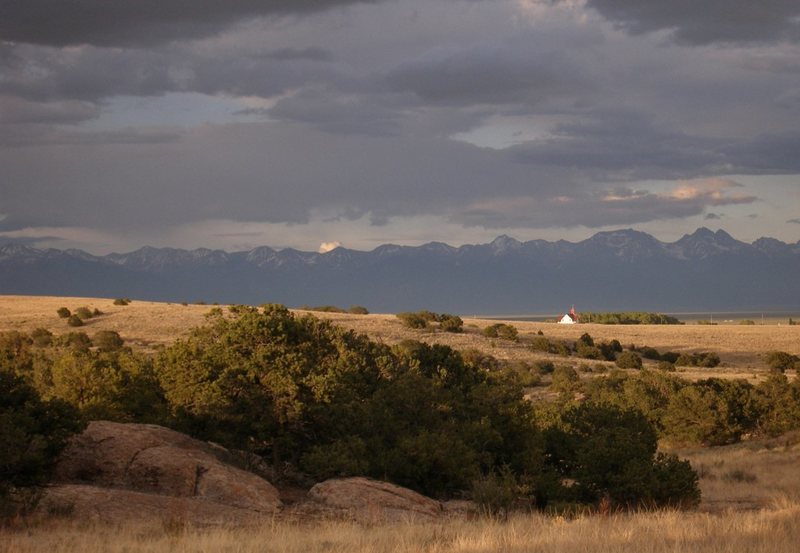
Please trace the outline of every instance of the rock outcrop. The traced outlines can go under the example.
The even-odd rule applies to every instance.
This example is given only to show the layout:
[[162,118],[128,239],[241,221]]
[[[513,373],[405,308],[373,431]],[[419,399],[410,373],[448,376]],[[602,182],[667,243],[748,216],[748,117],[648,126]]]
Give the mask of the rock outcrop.
[[357,520],[366,522],[387,521],[430,520],[443,515],[443,509],[439,502],[408,489],[388,483],[361,477],[327,480],[312,487],[308,494],[311,499]]
[[114,503],[121,501],[140,506],[151,514],[177,509],[187,513],[187,519],[228,520],[244,515],[271,514],[280,509],[281,503],[277,489],[264,479],[221,461],[220,457],[226,451],[157,425],[125,424],[93,420],[82,434],[74,438],[62,454],[55,472],[55,487],[49,490],[45,503],[54,501],[74,504],[76,511],[91,511],[101,518],[109,518],[120,509]]

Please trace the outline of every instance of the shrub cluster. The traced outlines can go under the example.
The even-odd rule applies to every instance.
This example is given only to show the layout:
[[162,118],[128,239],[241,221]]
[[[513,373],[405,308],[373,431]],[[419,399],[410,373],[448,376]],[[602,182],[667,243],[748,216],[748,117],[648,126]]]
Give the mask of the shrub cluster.
[[395,315],[401,321],[404,326],[414,329],[424,329],[429,328],[431,323],[439,323],[439,328],[444,331],[449,332],[459,333],[463,331],[463,321],[459,316],[445,313],[440,314],[425,310],[421,310],[416,312],[402,312]]
[[627,325],[634,324],[669,324],[673,325],[684,324],[676,318],[659,313],[641,312],[603,312],[599,313],[591,312],[584,312],[580,314],[581,322],[587,323],[606,324],[623,324]]
[[[470,491],[501,508],[510,502],[527,501],[544,508],[562,502],[594,503],[608,497],[616,505],[691,505],[696,499],[696,475],[677,459],[657,457],[651,437],[663,430],[631,407],[611,404],[589,408],[579,407],[535,420],[535,404],[524,399],[523,387],[537,381],[540,373],[553,372],[554,387],[569,392],[581,385],[573,368],[555,367],[550,363],[503,363],[488,355],[460,354],[449,347],[409,340],[391,347],[309,315],[295,316],[283,306],[267,305],[261,308],[239,307],[227,314],[213,309],[205,325],[150,358],[123,348],[117,335],[96,333],[97,350],[89,350],[90,338],[82,331],[59,337],[47,355],[32,352],[32,339],[18,333],[0,339],[1,369],[19,376],[42,396],[65,402],[88,418],[164,424],[191,435],[263,456],[279,472],[286,467],[302,471],[314,479],[358,475],[386,479],[436,497],[454,497]],[[772,421],[776,428],[792,420],[776,413]],[[793,391],[776,384],[775,395]]]
[[800,426],[800,382],[789,382],[783,374],[773,373],[766,381],[755,386],[744,380],[706,379],[691,383],[660,371],[644,370],[633,374],[615,371],[607,376],[584,381],[582,390],[588,401],[609,403],[625,409],[637,410],[650,420],[662,438],[677,445],[718,445],[734,443],[749,435],[775,435]]
[[483,336],[490,338],[498,338],[511,341],[518,341],[518,329],[512,325],[501,323],[496,323],[484,328],[482,331]]

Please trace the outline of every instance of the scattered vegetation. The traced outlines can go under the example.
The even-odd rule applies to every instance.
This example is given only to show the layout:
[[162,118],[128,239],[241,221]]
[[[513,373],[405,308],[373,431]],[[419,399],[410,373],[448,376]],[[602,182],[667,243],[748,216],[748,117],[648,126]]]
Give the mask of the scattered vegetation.
[[72,327],[79,327],[84,325],[84,321],[83,320],[80,316],[76,314],[71,314],[67,319],[67,324]]
[[800,370],[800,357],[781,351],[770,351],[765,355],[765,360],[771,369],[782,373],[789,369]]
[[131,302],[130,298],[117,298],[113,300],[113,305],[120,306],[126,306],[130,304]]
[[659,313],[641,312],[584,312],[580,314],[580,321],[584,323],[609,324],[669,324],[673,325],[682,324],[677,318]]
[[512,325],[501,323],[495,323],[483,329],[482,334],[489,338],[498,338],[511,341],[518,341],[518,329]]

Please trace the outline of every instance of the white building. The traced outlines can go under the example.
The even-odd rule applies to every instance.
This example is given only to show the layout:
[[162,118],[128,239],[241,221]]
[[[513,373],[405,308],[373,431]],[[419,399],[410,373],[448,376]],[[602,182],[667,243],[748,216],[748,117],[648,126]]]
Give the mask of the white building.
[[575,311],[574,304],[569,312],[562,317],[558,322],[560,324],[576,324],[578,321],[578,316]]

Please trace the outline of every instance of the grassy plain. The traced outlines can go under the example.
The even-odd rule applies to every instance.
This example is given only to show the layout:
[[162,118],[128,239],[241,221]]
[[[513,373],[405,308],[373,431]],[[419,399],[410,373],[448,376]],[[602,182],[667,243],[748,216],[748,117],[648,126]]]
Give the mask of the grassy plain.
[[343,522],[325,522],[312,525],[265,522],[259,529],[191,529],[98,526],[91,523],[48,523],[44,526],[0,530],[0,553],[29,553],[55,550],[61,553],[121,553],[135,552],[164,553],[215,552],[248,553],[300,553],[317,552],[352,553],[496,553],[534,553],[538,552],[581,553],[668,553],[681,552],[704,553],[796,553],[800,537],[800,502],[780,501],[768,509],[758,511],[728,512],[722,514],[662,512],[583,517],[570,520],[539,515],[516,515],[505,521],[488,519],[470,520],[457,519],[436,523],[421,524],[365,525]]
[[[532,351],[525,346],[525,340],[540,331],[550,338],[573,341],[586,332],[599,341],[617,339],[624,345],[650,346],[662,351],[669,350],[679,352],[714,351],[720,354],[722,364],[714,369],[684,370],[682,376],[691,379],[715,376],[756,380],[767,370],[762,354],[773,349],[800,355],[800,327],[774,324],[746,326],[734,325],[603,325],[595,324],[561,325],[555,323],[507,321],[519,330],[521,341],[517,343],[481,336],[480,331],[498,320],[464,317],[464,332],[460,334],[406,329],[393,314],[356,315],[339,313],[313,312],[317,316],[389,344],[409,339],[445,344],[461,350],[472,348],[487,352],[500,359],[533,361],[548,358],[558,363],[579,363],[577,359],[552,356]],[[90,335],[101,330],[115,330],[133,347],[149,349],[158,344],[167,344],[188,333],[190,329],[203,323],[206,315],[213,306],[192,304],[186,305],[133,300],[128,306],[115,306],[112,299],[91,298],[0,296],[0,330],[15,330],[30,331],[40,326],[58,334],[80,329]],[[103,315],[88,320],[86,325],[77,329],[69,327],[55,312],[60,306],[74,310],[82,305],[102,311]]]
[[[679,455],[689,459],[699,473],[703,499],[697,512],[661,512],[578,517],[574,520],[519,513],[507,521],[456,519],[427,524],[363,525],[341,521],[315,522],[270,519],[258,528],[190,529],[179,525],[110,527],[87,521],[50,520],[36,523],[23,522],[0,529],[0,553],[46,551],[85,553],[143,551],[158,553],[167,551],[294,552],[520,552],[557,551],[567,553],[582,551],[662,553],[678,551],[707,552],[733,551],[795,553],[800,540],[800,431],[777,438],[751,441],[729,446],[678,451]],[[458,349],[476,348],[502,359],[538,360],[546,357],[558,363],[577,363],[581,361],[530,351],[523,342],[541,330],[547,337],[573,341],[586,331],[597,340],[618,339],[623,344],[649,345],[663,351],[717,351],[723,360],[719,367],[680,373],[685,379],[715,376],[757,379],[767,373],[762,354],[773,349],[800,355],[800,325],[648,326],[564,325],[535,322],[512,322],[520,330],[521,343],[484,338],[479,330],[497,321],[466,317],[464,334],[408,330],[392,315],[356,315],[333,313],[313,313],[389,344],[409,339],[448,344]],[[116,330],[133,347],[147,350],[186,335],[191,328],[201,324],[212,306],[171,304],[135,301],[126,306],[114,306],[112,299],[0,296],[0,330],[30,331],[40,326],[58,334],[81,329],[91,335],[100,330]],[[55,313],[62,306],[73,310],[84,305],[104,312],[79,329],[68,327]]]

